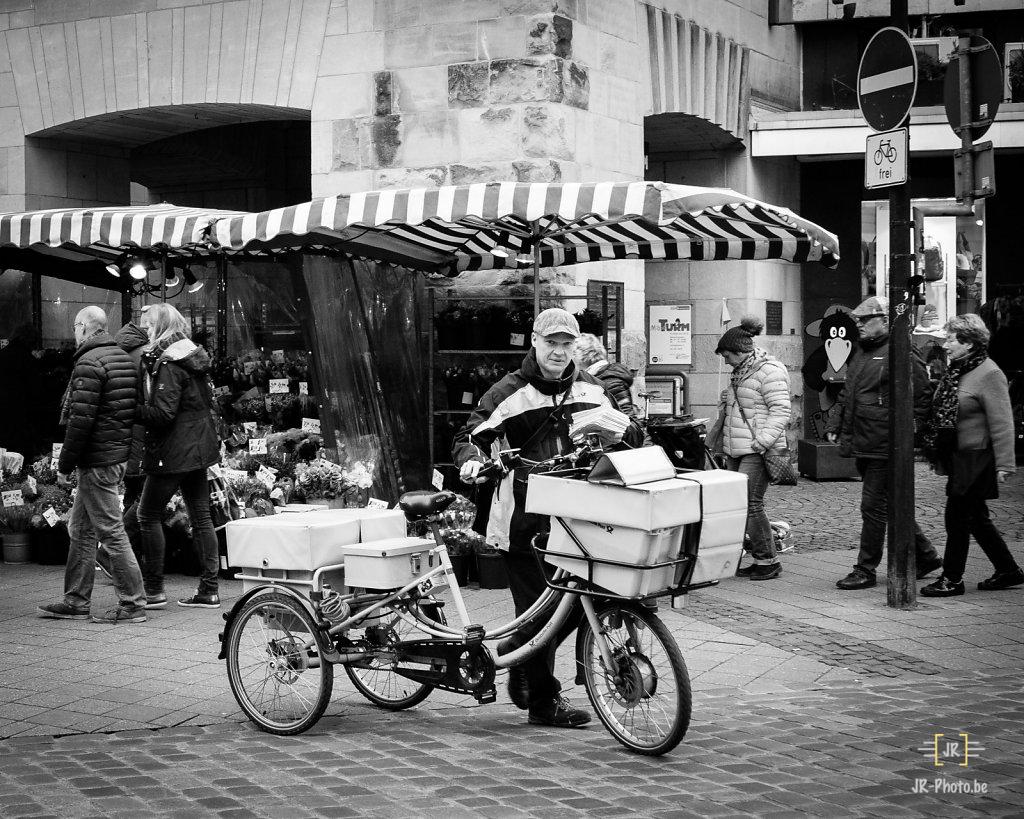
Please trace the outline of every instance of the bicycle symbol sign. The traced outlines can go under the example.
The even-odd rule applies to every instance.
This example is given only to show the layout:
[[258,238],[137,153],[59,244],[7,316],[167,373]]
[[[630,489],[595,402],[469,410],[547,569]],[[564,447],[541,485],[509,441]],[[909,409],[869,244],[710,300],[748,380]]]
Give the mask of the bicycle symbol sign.
[[865,156],[865,188],[872,189],[904,184],[907,178],[907,150],[908,142],[907,129],[897,129],[892,131],[873,134],[867,137]]

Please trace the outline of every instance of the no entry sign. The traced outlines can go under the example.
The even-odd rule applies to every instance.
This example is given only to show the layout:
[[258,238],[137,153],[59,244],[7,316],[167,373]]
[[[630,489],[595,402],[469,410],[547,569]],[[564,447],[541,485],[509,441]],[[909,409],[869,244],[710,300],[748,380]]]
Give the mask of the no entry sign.
[[862,57],[858,73],[858,100],[863,117],[874,131],[885,131],[893,129],[901,125],[909,112],[916,92],[917,76],[917,65],[916,54],[906,34],[898,28],[888,27],[876,33],[869,42]]

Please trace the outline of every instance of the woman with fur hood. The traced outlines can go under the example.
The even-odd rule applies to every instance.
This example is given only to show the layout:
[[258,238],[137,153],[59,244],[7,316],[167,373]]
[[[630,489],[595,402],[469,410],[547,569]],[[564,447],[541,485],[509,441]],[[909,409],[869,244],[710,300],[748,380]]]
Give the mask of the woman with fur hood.
[[763,329],[763,323],[755,316],[745,316],[738,327],[731,328],[722,335],[715,351],[733,368],[729,386],[720,397],[718,419],[707,437],[712,450],[725,453],[728,469],[746,474],[748,478],[748,513],[746,531],[753,563],[736,574],[755,580],[767,580],[779,577],[781,570],[768,517],[764,508],[764,495],[770,480],[762,454],[766,452],[780,452],[786,449],[786,429],[791,413],[789,375],[785,365],[754,345],[753,340]]
[[200,552],[201,572],[197,593],[177,602],[183,607],[219,608],[218,583],[219,560],[218,545],[211,518],[207,468],[219,462],[220,446],[214,422],[212,388],[209,376],[211,361],[206,351],[192,342],[187,335],[188,326],[182,315],[171,305],[159,303],[149,307],[142,318],[150,336],[142,356],[141,383],[142,393],[137,414],[146,428],[143,464],[146,477],[137,513],[146,554],[144,578],[148,609],[166,606],[163,569],[166,549],[162,522],[165,506],[180,487]]

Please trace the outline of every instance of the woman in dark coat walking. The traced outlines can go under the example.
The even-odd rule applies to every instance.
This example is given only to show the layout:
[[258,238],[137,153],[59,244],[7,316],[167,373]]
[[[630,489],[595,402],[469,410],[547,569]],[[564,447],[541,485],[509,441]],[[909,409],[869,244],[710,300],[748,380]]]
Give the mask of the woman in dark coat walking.
[[614,399],[619,410],[632,418],[636,418],[636,409],[632,400],[631,388],[635,378],[628,368],[621,364],[609,362],[606,349],[597,337],[588,333],[582,333],[575,343],[573,354],[580,368],[598,379]]
[[164,509],[176,490],[180,489],[192,523],[194,539],[200,548],[201,576],[196,594],[178,601],[179,606],[217,608],[221,605],[218,593],[218,545],[211,518],[207,468],[219,462],[220,448],[212,413],[213,399],[209,373],[211,363],[207,352],[188,339],[186,321],[174,307],[166,304],[155,304],[146,311],[144,318],[150,340],[142,355],[140,418],[146,428],[143,464],[146,478],[139,503],[138,516],[146,554],[145,581],[148,609],[166,606],[163,574],[165,543],[162,522]]
[[1014,559],[1004,539],[991,520],[986,500],[999,497],[999,487],[1015,470],[1013,418],[1006,377],[987,355],[990,333],[978,315],[966,314],[952,319],[945,325],[948,367],[935,392],[925,427],[924,445],[925,451],[937,472],[948,476],[945,521],[947,535],[942,577],[921,589],[922,596],[941,597],[964,595],[963,578],[971,535],[994,566],[995,574],[977,585],[979,590],[1000,590],[1024,584],[1024,573]]

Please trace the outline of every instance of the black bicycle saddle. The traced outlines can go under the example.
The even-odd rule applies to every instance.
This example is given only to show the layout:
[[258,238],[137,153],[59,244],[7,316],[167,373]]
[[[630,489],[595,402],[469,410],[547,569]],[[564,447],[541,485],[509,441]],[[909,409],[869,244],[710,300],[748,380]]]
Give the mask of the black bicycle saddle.
[[456,494],[450,491],[433,492],[426,490],[418,490],[405,493],[399,498],[399,506],[403,511],[408,519],[413,520],[421,519],[444,510],[456,500]]

